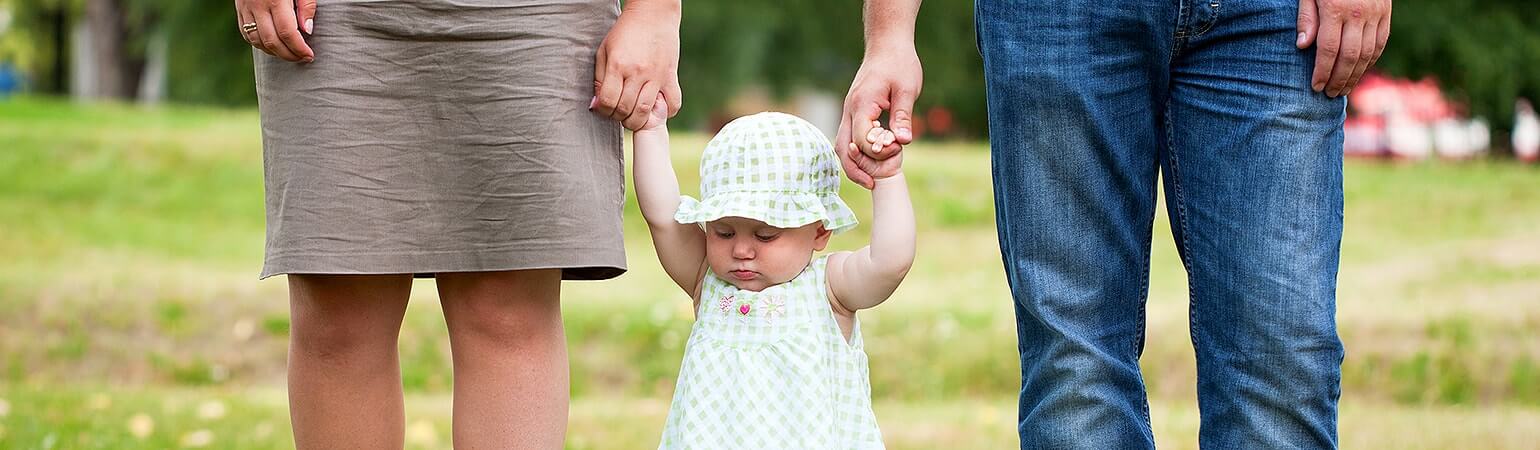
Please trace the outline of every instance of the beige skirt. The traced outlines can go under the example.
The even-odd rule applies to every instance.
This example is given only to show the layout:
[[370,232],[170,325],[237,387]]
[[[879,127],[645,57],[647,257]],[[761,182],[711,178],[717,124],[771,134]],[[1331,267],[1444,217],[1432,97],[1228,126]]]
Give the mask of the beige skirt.
[[319,2],[312,36],[306,38],[317,56],[312,64],[290,63],[257,51],[254,58],[264,151],[267,234],[263,278],[278,274],[396,274],[561,268],[565,279],[606,279],[626,270],[621,223],[624,184],[620,124],[589,111],[596,50],[619,14],[616,0],[328,0]]

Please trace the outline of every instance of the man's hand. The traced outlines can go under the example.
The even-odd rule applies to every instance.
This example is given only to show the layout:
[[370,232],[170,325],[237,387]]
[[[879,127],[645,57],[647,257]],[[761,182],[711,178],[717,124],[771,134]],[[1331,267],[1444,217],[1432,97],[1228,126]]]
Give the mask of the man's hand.
[[1335,97],[1350,92],[1359,82],[1363,74],[1380,57],[1388,39],[1392,9],[1391,0],[1300,0],[1296,46],[1302,50],[1314,44],[1318,47],[1312,80],[1312,90],[1325,92],[1329,96]]
[[[839,130],[836,136],[835,143],[847,176],[854,182],[869,189],[874,187],[873,175],[863,167],[892,157],[902,151],[902,146],[912,142],[914,135],[912,127],[913,105],[920,92],[923,79],[922,67],[911,42],[905,42],[879,50],[869,51],[855,77],[844,103]],[[883,146],[874,147],[858,145],[871,131],[884,111],[889,111],[889,123],[894,139]],[[858,148],[866,157],[864,165],[853,159],[852,148]]]

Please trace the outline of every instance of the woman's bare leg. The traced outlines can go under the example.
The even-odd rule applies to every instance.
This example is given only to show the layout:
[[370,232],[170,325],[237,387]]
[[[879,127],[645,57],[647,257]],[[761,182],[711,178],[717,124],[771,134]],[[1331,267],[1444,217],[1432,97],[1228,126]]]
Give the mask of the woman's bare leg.
[[437,276],[438,287],[450,335],[454,373],[453,440],[456,449],[559,449],[563,446],[566,429],[569,394],[569,373],[566,346],[560,311],[560,271],[552,269],[500,272],[444,273]]
[[397,339],[409,296],[412,279],[410,275],[289,275],[291,315],[291,329],[288,368],[288,389],[290,412],[296,446],[299,450],[348,448],[399,449],[403,447],[404,417]]

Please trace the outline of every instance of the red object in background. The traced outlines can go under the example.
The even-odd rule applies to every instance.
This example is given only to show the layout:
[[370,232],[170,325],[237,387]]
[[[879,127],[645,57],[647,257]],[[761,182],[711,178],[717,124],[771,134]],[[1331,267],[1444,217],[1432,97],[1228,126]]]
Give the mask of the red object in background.
[[1458,117],[1458,107],[1445,99],[1435,79],[1431,77],[1416,81],[1391,78],[1372,73],[1365,75],[1358,86],[1354,88],[1348,98],[1354,115],[1398,115],[1420,124],[1430,124],[1442,119]]
[[953,130],[954,125],[952,113],[948,109],[938,106],[934,106],[927,110],[925,114],[924,120],[927,126],[927,131],[932,134],[937,135],[949,135]]

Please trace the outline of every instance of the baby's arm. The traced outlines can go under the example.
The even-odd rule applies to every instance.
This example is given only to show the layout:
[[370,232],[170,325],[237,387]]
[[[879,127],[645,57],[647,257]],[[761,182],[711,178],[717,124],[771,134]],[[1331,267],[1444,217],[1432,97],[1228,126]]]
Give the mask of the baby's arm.
[[916,230],[914,214],[904,176],[900,170],[901,154],[881,161],[861,161],[873,165],[875,182],[872,192],[873,215],[870,245],[853,252],[830,256],[828,272],[829,288],[838,303],[851,312],[876,306],[887,299],[896,289],[907,273],[914,259]]
[[666,104],[660,96],[646,125],[633,134],[633,176],[640,208],[648,226],[659,259],[668,276],[693,298],[697,295],[705,265],[705,233],[698,225],[678,223],[673,219],[680,203],[680,189],[669,155],[670,146],[666,123]]

